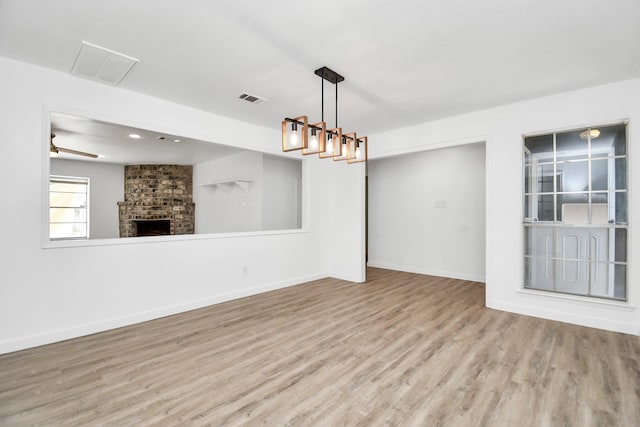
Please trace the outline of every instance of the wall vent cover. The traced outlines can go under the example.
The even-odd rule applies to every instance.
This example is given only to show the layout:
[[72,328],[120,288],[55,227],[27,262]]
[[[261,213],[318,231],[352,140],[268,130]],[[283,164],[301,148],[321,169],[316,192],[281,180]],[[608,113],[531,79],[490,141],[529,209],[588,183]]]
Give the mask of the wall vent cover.
[[72,68],[71,73],[77,75],[104,83],[114,85],[118,85],[128,73],[139,61],[138,59],[107,49],[82,40],[81,46]]
[[246,92],[242,92],[239,96],[238,98],[254,104],[257,104],[268,101],[268,99]]

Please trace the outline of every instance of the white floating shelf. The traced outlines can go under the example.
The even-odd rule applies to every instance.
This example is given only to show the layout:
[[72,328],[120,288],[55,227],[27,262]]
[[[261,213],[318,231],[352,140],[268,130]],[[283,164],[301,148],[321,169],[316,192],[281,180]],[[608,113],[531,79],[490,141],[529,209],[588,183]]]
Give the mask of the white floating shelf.
[[211,187],[215,189],[220,188],[225,191],[229,191],[236,186],[242,189],[243,191],[248,192],[250,184],[254,181],[251,180],[241,179],[231,179],[227,180],[221,180],[206,184],[203,184],[203,186]]

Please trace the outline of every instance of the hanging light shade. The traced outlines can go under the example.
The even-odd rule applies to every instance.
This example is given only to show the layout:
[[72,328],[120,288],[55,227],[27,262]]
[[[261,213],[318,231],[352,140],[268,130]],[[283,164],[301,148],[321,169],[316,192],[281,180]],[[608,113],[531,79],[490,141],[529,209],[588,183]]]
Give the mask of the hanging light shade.
[[[327,67],[316,69],[314,73],[322,78],[322,121],[309,125],[307,115],[294,118],[285,118],[282,122],[282,148],[283,152],[301,150],[303,155],[318,154],[320,158],[331,158],[337,161],[346,161],[352,163],[366,162],[368,158],[367,151],[367,137],[357,137],[355,132],[349,133],[343,133],[342,128],[338,127],[338,83],[344,81],[344,77]],[[335,101],[336,123],[333,129],[327,130],[324,118],[324,83],[325,79],[335,85]]]
[[285,152],[304,149],[308,148],[308,116],[301,116],[293,119],[286,119],[282,121],[282,151]]
[[365,137],[358,137],[355,142],[352,146],[353,151],[350,156],[351,157],[347,160],[348,164],[365,162],[368,160],[368,137],[364,136]]
[[340,142],[342,138],[342,128],[335,128],[327,131],[327,137],[324,152],[319,153],[319,158],[333,158],[335,152],[340,151]]
[[355,142],[356,136],[356,132],[349,133],[343,134],[340,145],[339,150],[334,152],[333,161],[342,161],[347,160],[353,155],[354,151],[353,146]]

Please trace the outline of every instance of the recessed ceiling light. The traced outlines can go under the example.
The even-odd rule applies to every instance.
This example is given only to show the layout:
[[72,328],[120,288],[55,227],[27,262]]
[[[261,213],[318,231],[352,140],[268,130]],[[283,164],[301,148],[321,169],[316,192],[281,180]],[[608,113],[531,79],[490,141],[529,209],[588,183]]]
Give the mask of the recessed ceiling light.
[[590,129],[582,132],[579,135],[580,138],[585,140],[589,138],[594,139],[599,137],[601,132],[597,129]]
[[178,143],[182,141],[179,139],[174,139],[173,142]]
[[131,133],[133,134],[129,134],[129,137],[133,139],[141,139],[141,136],[138,134],[137,134]]
[[98,158],[104,158],[107,156],[103,154],[98,154]]

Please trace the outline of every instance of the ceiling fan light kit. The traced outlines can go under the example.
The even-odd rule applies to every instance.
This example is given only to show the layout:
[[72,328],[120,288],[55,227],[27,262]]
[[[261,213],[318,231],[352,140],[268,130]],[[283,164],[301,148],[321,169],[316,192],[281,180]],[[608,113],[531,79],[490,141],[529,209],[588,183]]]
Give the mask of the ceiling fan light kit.
[[[285,118],[282,122],[282,152],[301,150],[303,155],[319,154],[319,158],[331,158],[335,161],[347,161],[348,164],[366,162],[368,158],[368,137],[357,137],[356,132],[343,133],[342,128],[338,127],[338,83],[344,81],[344,77],[325,66],[315,70],[315,74],[322,78],[322,122],[310,124],[307,116],[301,116],[293,118]],[[336,115],[334,128],[327,130],[324,120],[324,79],[335,85],[335,109]]]

